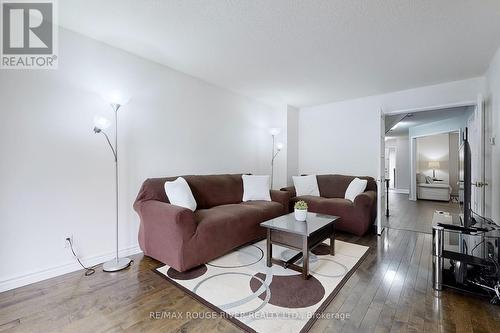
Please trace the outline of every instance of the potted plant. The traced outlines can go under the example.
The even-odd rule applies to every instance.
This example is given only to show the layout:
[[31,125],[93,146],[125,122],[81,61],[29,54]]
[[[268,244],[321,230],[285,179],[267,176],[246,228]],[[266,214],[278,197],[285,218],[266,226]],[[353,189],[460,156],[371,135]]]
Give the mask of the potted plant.
[[294,206],[294,211],[295,219],[298,221],[305,221],[307,216],[308,206],[306,202],[301,200],[299,201],[297,201]]

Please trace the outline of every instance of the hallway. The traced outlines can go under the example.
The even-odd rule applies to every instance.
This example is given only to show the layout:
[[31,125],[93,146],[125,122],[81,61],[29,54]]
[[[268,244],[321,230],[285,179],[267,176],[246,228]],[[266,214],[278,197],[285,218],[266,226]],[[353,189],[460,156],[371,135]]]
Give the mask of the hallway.
[[390,192],[389,197],[390,216],[386,220],[385,226],[389,228],[406,230],[427,233],[431,233],[432,225],[432,218],[435,211],[438,210],[445,211],[451,213],[458,214],[460,210],[458,203],[431,201],[424,200],[410,201],[408,195],[398,193]]

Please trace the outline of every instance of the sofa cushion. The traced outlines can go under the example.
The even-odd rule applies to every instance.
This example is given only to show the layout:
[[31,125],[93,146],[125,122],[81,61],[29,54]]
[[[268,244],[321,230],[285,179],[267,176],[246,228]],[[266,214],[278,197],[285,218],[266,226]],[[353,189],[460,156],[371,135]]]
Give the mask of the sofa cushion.
[[[241,203],[243,194],[243,184],[241,174],[224,174],[222,175],[194,175],[182,176],[187,182],[197,203],[197,208],[202,209],[207,209],[219,205]],[[154,178],[147,179],[143,184],[136,200],[139,201],[156,200],[169,203],[164,187],[165,181],[173,181],[179,177]]]
[[335,225],[336,230],[352,233],[360,236],[366,233],[371,223],[370,215],[371,215],[370,210],[361,209],[355,206],[354,203],[347,199],[341,198],[321,198],[309,196],[303,196],[301,197],[293,198],[293,200],[303,200],[307,202],[309,206],[309,210],[312,212],[331,215],[340,217],[340,220],[337,221]]
[[203,209],[210,208],[221,205],[240,203],[242,201],[243,193],[243,184],[241,174],[235,175],[208,175],[186,176],[184,177],[188,183],[196,200],[199,209]]
[[208,209],[199,209],[194,212],[195,218],[199,225],[203,223],[209,223],[213,220],[214,221],[221,221],[225,220],[230,221],[237,221],[240,219],[244,220],[252,218],[257,221],[259,216],[255,216],[257,211],[257,209],[250,206],[246,206],[241,204],[227,204],[213,207]]
[[250,205],[235,204],[217,206],[209,209],[202,209],[194,212],[195,219],[198,224],[195,234],[192,239],[193,241],[183,249],[182,255],[190,264],[187,266],[193,267],[211,260],[227,253],[233,249],[246,243],[265,237],[265,229],[259,226],[262,221],[260,218],[259,209]]
[[352,213],[355,208],[353,202],[347,199],[341,198],[325,198],[320,207],[320,213],[338,216],[342,217],[346,217],[347,215]]
[[248,202],[244,202],[243,205],[250,206],[255,208],[259,210],[260,218],[261,222],[278,217],[279,216],[283,215],[284,211],[284,207],[280,203],[272,201],[271,202],[265,201],[250,201]]
[[312,212],[340,216],[340,213],[337,212],[341,211],[344,212],[346,207],[353,208],[354,204],[349,200],[342,198],[327,198],[311,196],[301,196],[293,198],[294,202],[301,200],[305,201],[308,205],[308,210]]
[[209,209],[201,209],[194,212],[195,218],[199,228],[206,224],[228,223],[233,229],[237,225],[247,224],[253,226],[258,225],[262,222],[279,216],[283,214],[283,206],[277,202],[257,201],[252,201],[239,204],[233,204],[217,206]]
[[[318,185],[321,197],[328,198],[344,198],[346,190],[353,179],[356,178],[355,176],[337,175],[317,175]],[[375,180],[371,177],[358,177],[358,178],[362,179],[366,179],[368,182],[365,191],[376,191],[377,187]]]
[[265,230],[258,225],[265,220],[261,220],[261,210],[254,205],[246,204],[231,204],[218,206],[208,209],[202,209],[194,212],[195,219],[198,223],[195,237],[198,244],[207,252],[204,254],[212,258],[225,253],[236,247],[246,243],[265,236]]
[[294,204],[298,201],[305,201],[308,205],[308,211],[315,212],[317,211],[321,204],[326,199],[322,197],[313,196],[309,195],[305,195],[303,196],[298,196],[291,199],[292,203],[291,205],[291,209],[293,208]]

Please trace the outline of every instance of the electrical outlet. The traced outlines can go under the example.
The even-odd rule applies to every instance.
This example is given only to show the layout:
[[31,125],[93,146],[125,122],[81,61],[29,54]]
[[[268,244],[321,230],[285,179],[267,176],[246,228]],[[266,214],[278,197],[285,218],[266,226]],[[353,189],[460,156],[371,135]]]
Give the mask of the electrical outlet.
[[73,244],[73,235],[71,234],[66,236],[65,235],[64,242],[64,248],[70,248],[70,241],[69,243],[68,238]]

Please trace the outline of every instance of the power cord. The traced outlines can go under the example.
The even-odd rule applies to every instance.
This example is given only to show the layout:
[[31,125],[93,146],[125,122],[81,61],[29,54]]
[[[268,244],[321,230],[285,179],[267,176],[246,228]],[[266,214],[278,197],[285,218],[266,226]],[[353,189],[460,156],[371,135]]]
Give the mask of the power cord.
[[73,255],[76,259],[82,268],[85,269],[85,276],[89,276],[95,273],[95,269],[91,267],[88,267],[84,266],[76,254],[73,248],[72,240],[70,238],[66,238],[66,241],[69,243],[71,251]]
[[482,241],[478,243],[473,247],[471,251],[471,255],[473,255],[474,250],[480,245],[483,243],[484,243],[485,240],[483,239]]

